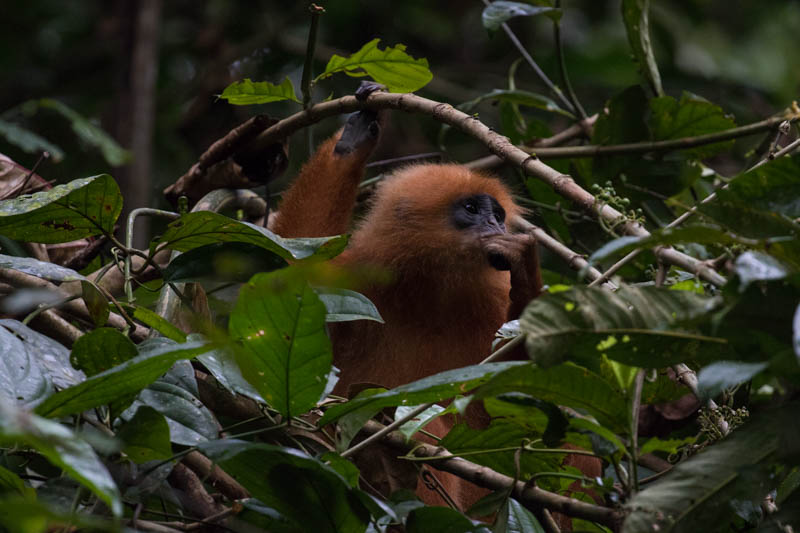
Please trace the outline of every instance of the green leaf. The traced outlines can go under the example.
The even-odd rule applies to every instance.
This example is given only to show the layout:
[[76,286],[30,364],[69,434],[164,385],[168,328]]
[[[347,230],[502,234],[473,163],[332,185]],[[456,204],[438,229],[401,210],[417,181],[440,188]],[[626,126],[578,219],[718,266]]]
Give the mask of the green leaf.
[[141,322],[147,326],[154,329],[160,333],[165,337],[174,341],[181,343],[186,341],[186,334],[178,328],[153,311],[135,304],[126,303],[122,303],[122,305],[132,318]]
[[59,101],[44,97],[37,102],[40,107],[51,109],[60,114],[70,121],[74,132],[85,144],[99,148],[108,164],[115,167],[128,163],[131,159],[131,154],[120,146],[109,134],[69,107]]
[[169,459],[172,455],[172,450],[170,442],[170,429],[164,416],[151,407],[143,404],[137,409],[135,414],[131,420],[123,425],[116,435],[124,442],[123,451],[135,463],[140,464],[150,461]]
[[260,246],[244,242],[221,242],[195,248],[177,256],[163,271],[163,280],[171,282],[206,281],[227,282],[245,282],[257,273],[274,271],[289,265],[281,256]]
[[653,437],[646,441],[639,451],[639,455],[642,455],[658,451],[670,454],[677,454],[679,449],[689,444],[696,442],[697,438],[693,436],[682,439],[672,439],[664,440]]
[[652,287],[624,287],[615,292],[593,287],[575,287],[568,291],[544,294],[529,304],[520,318],[521,331],[527,333],[526,348],[530,357],[539,365],[548,366],[576,357],[594,358],[602,354],[625,364],[642,367],[660,367],[695,358],[708,358],[727,347],[725,339],[710,337],[680,329],[681,322],[708,313],[717,302],[712,299],[692,293]]
[[767,367],[768,363],[764,362],[756,363],[752,363],[733,361],[717,361],[701,369],[698,375],[698,388],[701,394],[701,400],[705,400],[716,396],[721,393],[724,389],[738,385],[751,379]]
[[104,174],[97,176],[74,180],[66,184],[59,185],[50,190],[35,193],[0,202],[0,234],[21,241],[43,243],[56,243],[67,242],[104,233],[111,233],[122,208],[122,199],[118,185],[109,175]]
[[221,242],[240,242],[249,243],[273,252],[285,259],[328,259],[342,252],[347,244],[347,236],[315,238],[305,238],[285,239],[260,226],[238,221],[213,212],[203,211],[187,214],[170,224],[157,242],[169,248],[184,252],[198,247]]
[[37,154],[45,151],[49,153],[55,162],[59,162],[63,159],[64,154],[61,148],[35,133],[17,124],[0,119],[0,136],[4,137],[9,143],[19,148],[27,153]]
[[298,530],[322,533],[364,532],[370,515],[359,499],[359,490],[351,487],[348,482],[333,469],[319,461],[295,449],[231,440],[221,440],[200,444],[200,450],[247,489],[253,496],[291,521]]
[[195,392],[187,390],[184,386],[167,382],[166,378],[162,378],[141,391],[132,405],[119,416],[123,419],[130,419],[135,411],[143,406],[149,406],[165,417],[169,429],[168,437],[173,443],[189,446],[217,438],[220,426],[213,414],[197,397]]
[[[380,407],[374,407],[367,402],[363,407],[352,411],[338,419],[336,435],[336,447],[337,451],[342,452],[349,448],[351,442],[362,429],[365,423],[376,415],[380,411]],[[351,401],[357,400],[358,401],[380,394],[387,390],[383,388],[368,388],[359,392]]]
[[755,281],[776,280],[785,279],[790,273],[789,269],[779,261],[770,255],[754,251],[746,251],[738,256],[734,262],[734,270],[739,278],[743,289]]
[[5,499],[9,497],[9,494],[14,494],[21,497],[25,500],[36,501],[36,491],[31,487],[27,486],[24,482],[18,475],[4,467],[0,466],[0,498]]
[[408,516],[405,529],[406,533],[491,533],[489,529],[484,524],[474,523],[468,518],[459,512],[449,508],[441,507],[422,507],[411,511]]
[[65,388],[82,381],[85,377],[83,373],[74,369],[69,362],[69,349],[50,338],[35,331],[18,321],[11,319],[0,319],[0,335],[3,340],[0,344],[0,359],[6,362],[8,369],[5,373],[0,372],[0,379],[9,379],[14,385],[0,386],[0,390],[11,391],[17,390],[38,391],[31,396],[23,395],[33,401],[25,402],[29,407],[44,398],[38,394],[49,395],[51,390],[49,386],[41,387],[41,384],[37,384],[39,371],[43,373],[43,378],[60,388]]
[[305,280],[282,271],[255,275],[240,291],[239,298],[230,317],[229,327],[231,336],[241,345],[236,348],[236,359],[242,373],[271,406],[287,417],[301,414],[314,406],[319,401],[327,383],[327,377],[332,365],[332,347],[325,330],[325,307]]
[[87,280],[84,276],[73,270],[53,263],[41,261],[32,258],[11,256],[0,254],[0,268],[17,270],[40,278],[58,282],[70,281]]
[[534,16],[544,14],[557,23],[560,19],[562,14],[561,10],[551,7],[538,7],[519,2],[499,0],[493,2],[485,7],[482,13],[482,22],[484,27],[491,32],[497,31],[502,25],[513,17],[524,16]]
[[343,72],[351,76],[369,76],[375,81],[386,86],[390,92],[413,92],[423,87],[431,80],[433,76],[428,67],[428,61],[424,58],[416,59],[405,52],[406,46],[401,44],[381,50],[377,47],[380,40],[376,38],[363,46],[360,50],[345,58],[334,54],[329,61],[324,72],[317,77],[315,81],[329,77],[334,73]]
[[476,392],[476,398],[481,399],[516,392],[526,394],[543,401],[584,410],[592,415],[602,424],[615,431],[624,432],[628,426],[626,400],[622,395],[600,376],[586,369],[570,363],[566,363],[546,369],[530,364],[508,369],[498,374]]
[[325,306],[327,311],[326,322],[339,322],[357,320],[370,320],[385,323],[375,305],[365,296],[357,292],[345,289],[318,287],[314,291]]
[[509,90],[495,89],[476,98],[467,102],[461,104],[457,107],[467,113],[483,101],[488,100],[511,103],[523,106],[530,107],[574,118],[571,113],[562,109],[551,99],[545,96],[527,91],[521,90]]
[[[677,139],[715,133],[731,129],[737,127],[731,116],[725,114],[719,106],[684,91],[679,101],[670,96],[662,96],[649,100],[650,113],[648,123],[652,133],[652,139],[657,141]],[[733,145],[733,141],[727,141],[688,149],[686,153],[697,159],[704,159],[723,151],[730,149]]]
[[70,513],[60,508],[55,508],[56,504],[11,497],[7,497],[0,500],[0,525],[4,526],[6,531],[17,533],[41,533],[65,528],[65,524],[86,531],[116,531],[118,527],[109,519],[105,519],[83,512]]
[[72,431],[58,423],[48,420],[16,407],[7,400],[5,396],[0,395],[0,439],[6,443],[16,443],[30,446],[47,458],[52,464],[64,470],[64,472],[85,486],[110,508],[114,516],[120,517],[122,513],[121,497],[117,487],[103,463],[97,457],[89,444],[75,435]]
[[249,79],[245,79],[241,81],[235,82],[226,87],[223,92],[219,97],[226,100],[231,104],[236,105],[245,105],[262,104],[279,101],[290,100],[297,103],[301,103],[297,97],[290,79],[287,76],[280,85],[275,85],[269,82],[253,82]]
[[239,368],[235,361],[234,356],[229,352],[217,349],[197,356],[197,358],[213,375],[217,380],[220,383],[228,390],[252,399],[260,403],[266,403],[256,389],[243,377]]
[[90,377],[110,369],[129,360],[137,355],[137,349],[133,342],[125,335],[113,328],[98,328],[79,337],[73,346],[70,358],[73,367],[82,370]]
[[[514,478],[516,472],[515,455],[525,441],[538,436],[527,428],[501,419],[492,421],[488,428],[474,429],[463,423],[454,426],[439,444],[455,455],[470,453],[465,459]],[[539,471],[558,471],[564,455],[550,452],[539,453],[525,449],[520,456],[520,464],[519,479],[526,479]],[[540,442],[539,447],[546,449]],[[475,453],[487,450],[487,453]]]
[[732,501],[751,502],[757,506],[776,485],[774,460],[776,452],[797,453],[797,432],[796,415],[798,406],[795,402],[776,411],[759,413],[759,420],[753,420],[723,440],[706,448],[696,455],[678,464],[661,479],[636,494],[626,506],[630,513],[624,523],[622,531],[628,533],[657,530],[665,533],[731,530],[733,517],[731,506]]
[[506,533],[545,533],[544,529],[534,515],[520,503],[512,498],[507,498],[506,514],[505,518],[507,525],[505,529]]
[[126,362],[94,376],[79,384],[62,390],[51,396],[36,408],[36,413],[53,418],[79,413],[87,409],[110,403],[137,393],[164,373],[177,361],[190,358],[211,348],[202,342],[189,342],[184,344],[174,345],[162,345],[145,352]]
[[[445,408],[439,405],[434,404],[400,426],[398,429],[406,438],[406,440],[411,439],[416,433],[422,429],[433,420],[445,412]],[[420,406],[397,406],[395,413],[395,420],[401,419]]]
[[664,93],[650,38],[649,15],[649,0],[622,0],[621,8],[623,19],[635,62],[639,65],[641,75],[656,96],[662,96]]
[[96,327],[101,327],[105,325],[110,315],[109,302],[104,295],[95,284],[87,280],[81,281],[82,297],[85,303],[90,316]]
[[390,390],[382,393],[366,397],[357,397],[344,404],[336,405],[328,409],[319,421],[320,425],[328,424],[349,413],[367,406],[376,411],[385,407],[404,405],[416,405],[440,401],[464,394],[486,382],[499,372],[514,367],[518,367],[527,363],[516,362],[490,363],[466,367],[443,372]]
[[53,389],[52,381],[48,373],[41,367],[37,353],[28,346],[12,332],[0,326],[0,392],[0,397],[4,395],[21,405],[34,406],[52,393]]

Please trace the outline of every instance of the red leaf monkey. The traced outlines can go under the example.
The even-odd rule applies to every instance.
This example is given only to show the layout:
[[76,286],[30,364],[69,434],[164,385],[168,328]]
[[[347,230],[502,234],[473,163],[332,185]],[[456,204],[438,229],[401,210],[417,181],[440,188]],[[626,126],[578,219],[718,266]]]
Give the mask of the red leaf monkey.
[[[366,321],[333,324],[331,331],[334,348],[334,363],[342,370],[336,392],[345,395],[351,386],[366,382],[395,387],[441,371],[476,364],[488,354],[496,331],[505,321],[517,318],[525,305],[539,294],[542,285],[535,239],[528,234],[507,232],[506,223],[522,211],[513,201],[509,190],[497,179],[456,164],[420,164],[401,168],[379,185],[369,212],[354,231],[348,249],[336,260],[343,265],[370,265],[389,271],[392,281],[362,289],[381,312],[386,324]],[[351,116],[343,130],[322,144],[283,197],[273,230],[284,237],[310,237],[340,234],[348,231],[365,163],[377,143],[380,130],[378,116],[372,111],[361,111]],[[462,492],[465,482],[450,479],[442,484],[456,501],[475,500]],[[367,83],[355,95],[365,99],[376,87]],[[422,498],[431,503],[440,503],[423,491]],[[443,420],[433,432],[449,429]]]

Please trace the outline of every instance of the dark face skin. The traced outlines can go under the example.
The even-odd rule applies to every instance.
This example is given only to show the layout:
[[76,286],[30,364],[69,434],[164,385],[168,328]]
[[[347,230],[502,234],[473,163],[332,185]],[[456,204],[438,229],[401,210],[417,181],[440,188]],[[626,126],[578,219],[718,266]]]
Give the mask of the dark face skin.
[[[495,198],[487,194],[480,194],[461,198],[452,205],[451,221],[458,230],[474,232],[480,237],[487,237],[506,233],[505,220],[505,211]],[[488,259],[491,266],[498,270],[509,270],[510,266],[506,258],[498,254],[489,254]]]

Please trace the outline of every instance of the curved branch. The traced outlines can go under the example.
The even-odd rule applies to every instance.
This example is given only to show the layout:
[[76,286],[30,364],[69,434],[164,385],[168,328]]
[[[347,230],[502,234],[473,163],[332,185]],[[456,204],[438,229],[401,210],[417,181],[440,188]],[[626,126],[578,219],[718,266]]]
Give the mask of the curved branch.
[[[422,458],[448,457],[427,463],[430,467],[453,474],[482,487],[497,491],[505,491],[512,487],[512,496],[526,507],[537,513],[542,507],[573,517],[580,518],[599,523],[617,531],[623,518],[622,513],[616,510],[584,502],[541,489],[496,472],[487,467],[481,466],[458,457],[450,457],[450,453],[442,447],[433,446],[411,439],[407,441],[404,435],[395,431],[384,436],[383,441],[391,447],[413,456]],[[365,425],[363,429],[370,433],[376,433],[385,427],[380,423],[370,420]]]
[[[353,95],[318,104],[278,122],[259,135],[259,142],[272,142],[285,137],[299,129],[334,115],[354,112],[360,109],[379,110],[389,108],[421,113],[430,115],[435,119],[457,128],[483,142],[491,152],[500,158],[519,167],[528,174],[546,182],[559,194],[571,200],[592,216],[601,218],[610,223],[623,219],[624,215],[607,204],[598,205],[593,195],[578,185],[570,176],[559,172],[515,146],[505,137],[493,131],[477,119],[458,110],[448,104],[437,102],[411,94],[374,92],[363,102],[359,102]],[[655,251],[659,259],[693,273],[715,285],[720,286],[725,285],[726,279],[696,259],[673,249],[662,248]],[[651,235],[642,225],[632,221],[628,221],[620,226],[626,234],[642,237]]]

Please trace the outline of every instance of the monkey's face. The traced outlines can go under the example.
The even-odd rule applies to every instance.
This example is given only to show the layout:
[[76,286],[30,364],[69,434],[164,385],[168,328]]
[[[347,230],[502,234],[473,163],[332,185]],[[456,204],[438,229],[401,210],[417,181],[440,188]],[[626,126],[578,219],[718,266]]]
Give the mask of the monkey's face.
[[506,233],[505,220],[505,211],[496,199],[488,194],[475,194],[457,200],[451,207],[451,222],[458,230],[471,233],[479,237]]
[[466,196],[457,200],[451,207],[451,223],[469,242],[478,243],[481,249],[485,253],[490,265],[497,270],[510,270],[508,259],[501,248],[491,245],[487,246],[487,242],[496,240],[496,237],[507,233],[505,223],[506,211],[495,198],[488,194],[483,193]]

